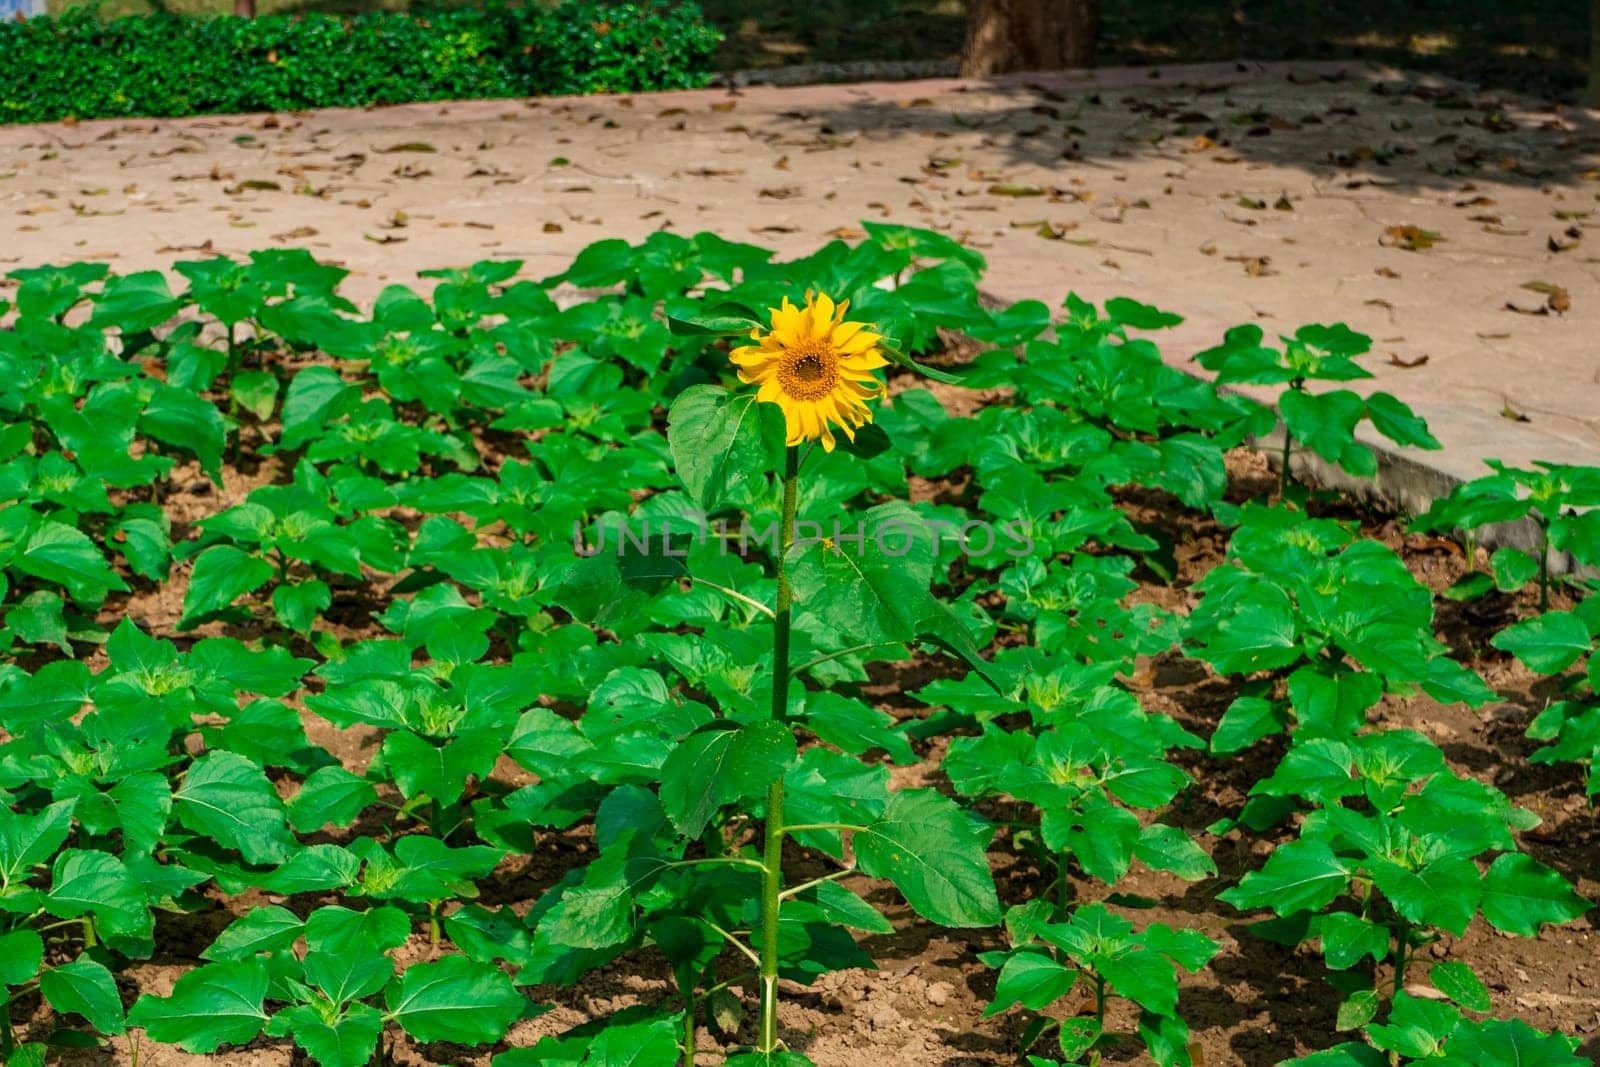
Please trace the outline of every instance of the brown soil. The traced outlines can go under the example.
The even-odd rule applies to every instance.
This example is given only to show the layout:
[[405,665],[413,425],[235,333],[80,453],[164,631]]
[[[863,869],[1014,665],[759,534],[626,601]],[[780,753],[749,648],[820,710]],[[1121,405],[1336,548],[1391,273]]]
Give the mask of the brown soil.
[[[1263,1067],[1349,1039],[1334,1030],[1335,996],[1316,951],[1284,948],[1251,935],[1244,918],[1215,895],[1259,864],[1276,841],[1241,830],[1213,838],[1203,828],[1238,811],[1250,786],[1274,767],[1283,747],[1268,740],[1240,757],[1221,759],[1193,751],[1179,758],[1196,782],[1162,818],[1195,834],[1216,860],[1220,876],[1193,884],[1137,866],[1115,889],[1152,905],[1126,913],[1138,924],[1154,921],[1198,929],[1223,945],[1210,967],[1183,980],[1180,1010],[1191,1026],[1204,1066]],[[810,988],[786,987],[779,1021],[786,1041],[824,1067],[964,1067],[1024,1063],[1017,1046],[1025,1021],[1017,1009],[983,1020],[995,977],[974,956],[1005,945],[1000,930],[942,930],[914,916],[889,884],[857,876],[848,883],[891,916],[897,931],[862,942],[880,969],[826,974]],[[1595,822],[1576,767],[1530,765],[1523,728],[1546,698],[1537,678],[1486,644],[1493,627],[1532,605],[1507,598],[1470,608],[1438,599],[1439,631],[1505,698],[1479,713],[1423,698],[1385,698],[1375,717],[1382,726],[1414,728],[1436,739],[1457,771],[1491,782],[1545,820],[1522,838],[1525,849],[1572,880],[1584,897],[1600,899],[1600,862]],[[1430,958],[1469,961],[1491,989],[1496,1013],[1580,1036],[1587,1055],[1600,1055],[1600,943],[1592,914],[1529,939],[1504,936],[1477,920],[1462,938],[1446,937],[1428,950]],[[512,1028],[505,1047],[518,1047],[635,1003],[671,1002],[674,987],[662,959],[642,951],[587,976],[574,989],[536,988],[530,994],[554,1009]],[[140,993],[165,993],[232,917],[274,899],[254,892],[194,915],[160,915],[157,957],[131,966],[118,978],[127,1004]],[[1124,502],[1137,521],[1162,526],[1176,543],[1180,577],[1170,585],[1149,581],[1135,595],[1174,610],[1187,606],[1189,585],[1221,561],[1226,533],[1158,493],[1137,493]],[[1151,710],[1167,713],[1204,738],[1232,698],[1232,685],[1171,651],[1146,662],[1129,684]],[[537,854],[509,857],[485,887],[485,903],[525,910],[552,883],[593,856],[586,824],[563,834],[542,834]],[[286,1041],[265,1040],[204,1057],[124,1037],[98,1050],[64,1050],[61,1063],[263,1067],[310,1062]],[[1460,549],[1436,539],[1404,534],[1402,522],[1339,502],[1323,510],[1361,522],[1364,533],[1400,551],[1417,577],[1438,593],[1465,571]],[[228,469],[225,492],[203,487],[199,472],[184,472],[169,497],[176,531],[243,499],[249,488],[286,475],[269,462],[249,472]],[[866,694],[899,719],[929,713],[904,693],[949,670],[941,661],[918,659],[880,666]],[[168,637],[178,617],[184,582],[179,575],[157,590],[146,585],[107,611],[112,621],[123,611]],[[1030,860],[1009,850],[1002,836],[992,855],[1004,905],[1037,897],[1046,881]],[[371,730],[340,731],[307,714],[310,737],[355,772],[364,770],[376,746]],[[419,1047],[397,1034],[391,1054],[395,1064],[489,1063],[490,1053],[443,1046]],[[1229,458],[1234,491],[1240,498],[1268,493],[1277,480],[1260,455],[1242,450]],[[936,767],[945,742],[921,745],[923,763],[893,770],[894,786],[946,786]],[[700,1031],[701,1063],[721,1062],[720,1050],[755,1038],[748,1011],[736,1035]],[[56,1023],[36,996],[19,1004],[27,1035],[42,1040]],[[377,624],[354,616],[334,628],[343,641],[379,635]],[[404,963],[427,958],[437,951],[421,934],[400,952]],[[1135,1040],[1109,1053],[1109,1062],[1150,1062]],[[1081,880],[1072,887],[1081,902],[1106,897],[1106,886]],[[1109,1025],[1131,1031],[1135,1022],[1123,1004],[1112,1011]],[[504,784],[521,785],[520,770],[502,760]],[[293,899],[287,905],[308,911],[325,900]],[[949,485],[925,485],[919,490],[936,496]],[[335,840],[380,829],[362,825]]]

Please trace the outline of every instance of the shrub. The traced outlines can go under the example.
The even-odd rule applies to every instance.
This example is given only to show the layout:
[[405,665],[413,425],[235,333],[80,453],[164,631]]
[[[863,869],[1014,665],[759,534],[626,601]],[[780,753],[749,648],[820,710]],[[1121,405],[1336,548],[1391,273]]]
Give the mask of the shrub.
[[324,14],[197,18],[165,14],[101,20],[84,8],[60,16],[0,23],[0,122],[54,121],[65,117],[169,117],[198,114],[364,106],[436,100],[640,91],[704,85],[720,34],[704,23],[697,6],[574,3],[555,7],[459,9],[407,13],[378,11],[347,18]]

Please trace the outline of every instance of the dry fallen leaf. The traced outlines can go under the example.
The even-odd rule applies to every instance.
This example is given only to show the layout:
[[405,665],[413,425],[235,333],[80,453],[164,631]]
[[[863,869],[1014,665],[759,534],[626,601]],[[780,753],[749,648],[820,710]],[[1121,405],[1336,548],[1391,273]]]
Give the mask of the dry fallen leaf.
[[1045,190],[1039,186],[1026,184],[1008,183],[1003,182],[990,185],[986,190],[989,194],[1013,197],[1026,197],[1043,195]]
[[1502,417],[1514,422],[1525,423],[1533,421],[1528,416],[1512,408],[1508,402],[1504,404],[1501,414]]
[[560,224],[553,222],[547,222],[543,224],[542,231],[545,233],[559,233],[564,232],[564,228]]
[[1572,303],[1570,295],[1567,289],[1559,285],[1542,281],[1531,281],[1522,284],[1521,288],[1547,296],[1546,307],[1550,310],[1559,313],[1563,313],[1571,309]]
[[1437,232],[1423,229],[1413,224],[1388,226],[1378,240],[1381,246],[1397,248],[1408,251],[1421,251],[1446,240]]
[[424,142],[407,142],[390,146],[386,148],[375,150],[383,154],[406,153],[434,153],[438,150],[431,144]]
[[1251,277],[1263,277],[1276,273],[1269,269],[1270,257],[1261,256],[1236,255],[1225,257],[1227,261],[1241,263],[1244,267],[1246,274]]
[[1388,357],[1391,365],[1404,369],[1413,369],[1426,365],[1430,358],[1426,353],[1409,361],[1391,352]]
[[1048,221],[1040,221],[1035,229],[1035,233],[1042,238],[1053,240],[1060,240],[1064,238],[1065,234],[1078,227],[1078,223],[1072,222],[1061,224],[1055,224]]
[[1553,235],[1547,238],[1548,250],[1554,253],[1567,252],[1579,246],[1583,235],[1581,229],[1575,226],[1567,229],[1562,236],[1570,239],[1565,241]]

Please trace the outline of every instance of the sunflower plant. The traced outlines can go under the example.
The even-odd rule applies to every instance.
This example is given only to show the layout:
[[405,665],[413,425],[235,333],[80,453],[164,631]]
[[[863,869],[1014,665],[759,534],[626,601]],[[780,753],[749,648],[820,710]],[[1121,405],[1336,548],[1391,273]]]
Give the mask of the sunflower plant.
[[[759,518],[777,497],[778,526],[769,560],[774,578],[771,606],[744,596],[772,625],[764,711],[728,706],[678,746],[662,768],[661,801],[676,829],[706,842],[706,863],[748,871],[758,883],[754,905],[729,918],[744,929],[716,929],[755,964],[760,990],[756,1044],[729,1063],[811,1062],[785,1049],[778,1030],[779,979],[803,977],[795,937],[820,919],[875,929],[881,920],[860,916],[860,899],[832,884],[857,870],[892,881],[921,915],[949,926],[986,926],[999,921],[999,904],[984,853],[992,828],[933,790],[888,791],[887,774],[846,755],[816,748],[800,756],[794,735],[826,701],[796,682],[805,671],[868,649],[926,639],[977,656],[951,612],[930,593],[936,552],[912,510],[894,502],[825,525],[835,536],[797,537],[802,484],[837,448],[863,460],[890,448],[888,436],[874,429],[872,406],[886,388],[875,372],[905,358],[870,324],[848,319],[850,302],[808,290],[801,306],[784,296],[764,324],[753,324],[745,308],[673,323],[678,330],[748,338],[728,354],[740,381],[754,392],[700,384],[679,395],[670,412],[669,443],[687,490],[712,514]],[[785,841],[823,853],[837,865],[826,875],[789,885],[785,876]],[[761,835],[732,840],[710,827],[736,828],[717,810],[743,800],[753,801]],[[809,650],[806,662],[794,663],[797,636]]]

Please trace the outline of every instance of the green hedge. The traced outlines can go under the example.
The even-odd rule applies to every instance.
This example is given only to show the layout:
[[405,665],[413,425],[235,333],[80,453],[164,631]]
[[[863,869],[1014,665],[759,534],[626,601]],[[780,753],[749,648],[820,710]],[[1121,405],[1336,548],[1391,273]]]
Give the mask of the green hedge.
[[347,18],[321,14],[196,18],[171,15],[131,16],[102,22],[89,10],[0,24],[0,122],[52,121],[65,117],[155,117],[384,104],[420,101],[682,88],[704,85],[711,72],[711,55],[721,38],[691,2],[666,6],[574,3],[557,7],[467,8],[407,13],[380,11]]

